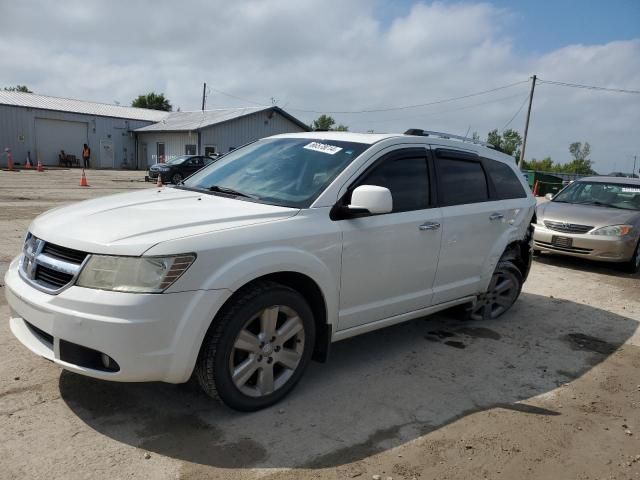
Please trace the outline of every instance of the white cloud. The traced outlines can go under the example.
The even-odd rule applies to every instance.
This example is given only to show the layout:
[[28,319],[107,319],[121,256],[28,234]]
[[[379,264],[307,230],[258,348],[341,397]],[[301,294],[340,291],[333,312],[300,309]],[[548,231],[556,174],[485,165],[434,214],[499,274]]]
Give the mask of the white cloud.
[[[545,79],[636,89],[640,84],[640,40],[614,42],[603,45],[571,45],[540,55],[521,56],[508,35],[522,19],[486,3],[417,4],[393,19],[377,17],[382,10],[371,0],[299,2],[295,0],[230,2],[201,0],[194,2],[88,2],[76,0],[64,2],[13,1],[3,7],[3,28],[0,32],[0,85],[25,83],[39,93],[100,101],[128,103],[140,93],[152,90],[165,92],[174,105],[186,110],[199,108],[202,80],[214,88],[266,104],[275,96],[279,104],[307,122],[316,116],[294,108],[334,111],[366,109],[420,103],[457,96],[523,80],[535,73]],[[557,161],[568,161],[568,143],[587,139],[592,145],[592,156],[599,171],[630,170],[632,154],[639,154],[640,97],[540,85],[535,96],[528,153],[539,158],[549,154]],[[489,129],[502,128],[526,98],[529,86],[525,84],[488,95],[427,107],[385,113],[333,115],[353,130],[400,131],[412,126],[464,134],[469,128],[484,136]],[[246,103],[212,92],[208,104],[210,108]],[[523,131],[525,108],[510,126]]]

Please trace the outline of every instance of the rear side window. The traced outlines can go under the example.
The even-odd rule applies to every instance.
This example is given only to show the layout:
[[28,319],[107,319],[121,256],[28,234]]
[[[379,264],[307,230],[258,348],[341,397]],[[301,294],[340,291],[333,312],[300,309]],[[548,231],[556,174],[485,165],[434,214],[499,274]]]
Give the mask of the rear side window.
[[505,199],[526,198],[526,193],[521,183],[518,179],[515,172],[507,164],[489,159],[484,159],[485,165],[499,199]]
[[481,163],[474,161],[469,161],[446,158],[437,158],[438,172],[438,180],[439,184],[438,195],[441,204],[447,206],[475,203],[488,201],[489,196],[486,177],[483,169]]
[[428,174],[426,157],[409,157],[391,158],[385,160],[361,180],[358,185],[373,185],[385,187],[390,190],[393,201],[393,212],[399,212],[426,209],[429,205]]

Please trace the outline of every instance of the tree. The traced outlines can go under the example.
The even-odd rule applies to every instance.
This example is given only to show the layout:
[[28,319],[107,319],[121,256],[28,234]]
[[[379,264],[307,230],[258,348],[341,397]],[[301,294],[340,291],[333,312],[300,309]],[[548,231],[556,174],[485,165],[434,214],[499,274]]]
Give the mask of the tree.
[[574,159],[571,162],[562,166],[565,168],[564,173],[573,173],[587,175],[591,175],[597,172],[592,169],[593,161],[587,158],[590,154],[590,145],[587,141],[583,144],[580,142],[574,142],[569,145],[569,150]]
[[330,116],[323,114],[315,120],[314,120],[310,126],[312,130],[317,131],[348,131],[348,126],[340,124],[334,128],[335,120]]
[[533,159],[529,161],[524,160],[523,165],[523,170],[529,170],[546,172],[550,172],[555,171],[553,170],[559,166],[554,165],[553,160],[549,157],[539,160]]
[[493,145],[496,149],[509,155],[518,158],[520,153],[520,147],[522,144],[522,138],[517,131],[510,129],[505,130],[502,134],[499,134],[497,128],[488,133],[487,138],[487,143]]
[[25,85],[19,85],[19,84],[14,87],[4,87],[5,92],[6,91],[16,92],[29,93],[34,93]]
[[163,93],[157,94],[155,92],[151,92],[144,95],[139,95],[136,99],[132,101],[131,106],[133,107],[157,110],[166,111],[172,111],[172,106],[168,99],[164,95]]

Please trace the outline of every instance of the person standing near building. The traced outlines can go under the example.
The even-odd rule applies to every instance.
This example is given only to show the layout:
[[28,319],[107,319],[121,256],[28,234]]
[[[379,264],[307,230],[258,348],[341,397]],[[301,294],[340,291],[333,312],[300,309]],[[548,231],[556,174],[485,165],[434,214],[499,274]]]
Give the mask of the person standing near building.
[[83,168],[89,168],[89,162],[91,154],[91,151],[88,145],[85,142],[82,152],[83,164]]

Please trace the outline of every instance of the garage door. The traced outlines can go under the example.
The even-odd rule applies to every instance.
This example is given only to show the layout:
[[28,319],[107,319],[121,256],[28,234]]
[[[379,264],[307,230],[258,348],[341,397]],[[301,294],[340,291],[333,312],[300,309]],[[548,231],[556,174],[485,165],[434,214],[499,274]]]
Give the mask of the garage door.
[[58,154],[60,150],[64,150],[66,154],[73,154],[80,160],[83,144],[88,142],[88,127],[87,123],[81,122],[68,121],[36,118],[36,149],[42,161],[45,165],[58,165]]

